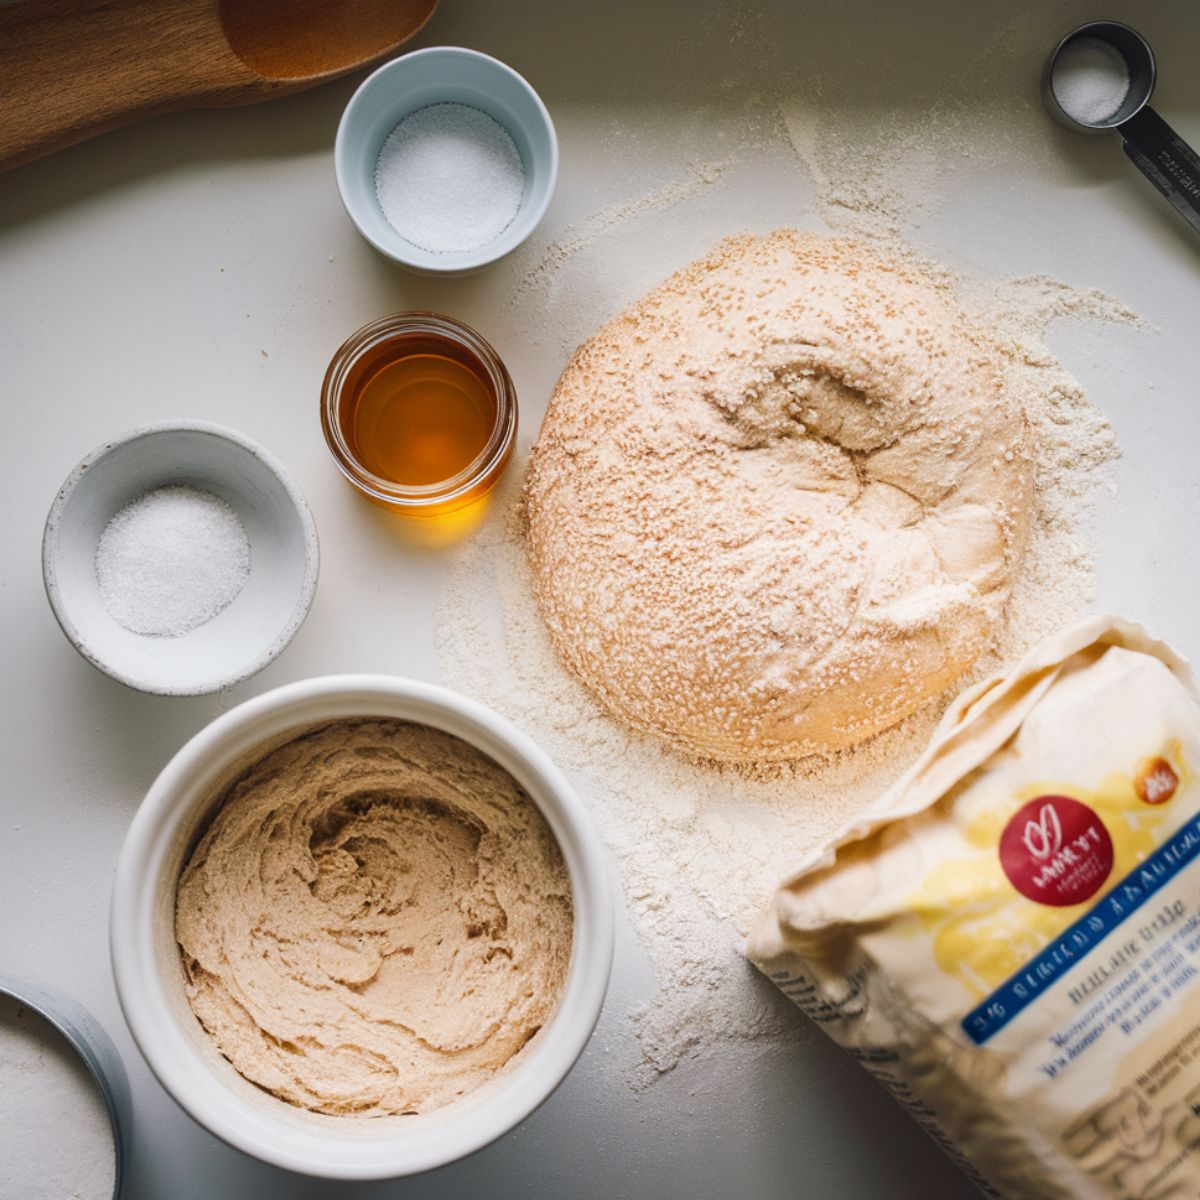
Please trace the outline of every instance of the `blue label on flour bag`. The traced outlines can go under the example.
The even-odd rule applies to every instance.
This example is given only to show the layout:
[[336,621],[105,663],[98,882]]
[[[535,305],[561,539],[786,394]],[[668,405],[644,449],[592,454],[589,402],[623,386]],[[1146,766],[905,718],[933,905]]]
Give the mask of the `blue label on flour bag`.
[[[977,1046],[985,1043],[1071,969],[1194,860],[1200,859],[1200,816],[1198,812],[1147,859],[1121,879],[1090,911],[1073,923],[962,1020],[962,1029]],[[1109,961],[1098,961],[1095,973],[1086,977],[1079,986],[1081,997],[1108,980],[1139,955],[1140,946],[1132,942],[1116,947]],[[1189,967],[1188,979],[1195,975],[1195,968]],[[1200,928],[1195,936],[1200,943]]]

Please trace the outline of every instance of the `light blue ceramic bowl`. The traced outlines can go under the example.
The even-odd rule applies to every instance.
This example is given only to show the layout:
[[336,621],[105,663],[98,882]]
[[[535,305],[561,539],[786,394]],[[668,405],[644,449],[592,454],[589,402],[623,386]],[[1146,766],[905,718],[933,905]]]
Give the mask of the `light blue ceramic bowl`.
[[[335,170],[340,193],[349,216],[365,238],[382,254],[410,268],[437,274],[459,274],[475,270],[506,255],[525,240],[543,217],[556,186],[559,148],[552,119],[538,95],[522,76],[495,58],[460,47],[433,47],[409,53],[380,67],[363,82],[349,102],[340,123],[335,144]],[[472,251],[434,253],[405,240],[387,221],[376,197],[375,167],[383,143],[403,118],[422,108],[439,103],[462,103],[484,111],[509,132],[520,154],[526,177],[521,206],[513,222],[494,240]]]

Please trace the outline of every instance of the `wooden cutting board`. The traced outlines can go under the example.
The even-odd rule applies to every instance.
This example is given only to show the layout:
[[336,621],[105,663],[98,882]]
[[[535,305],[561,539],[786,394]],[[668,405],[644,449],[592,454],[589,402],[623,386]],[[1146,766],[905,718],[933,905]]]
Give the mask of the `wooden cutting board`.
[[248,104],[310,87],[362,66],[397,49],[428,21],[438,0],[23,0],[15,4],[0,4],[0,171],[10,168],[144,116],[188,108]]

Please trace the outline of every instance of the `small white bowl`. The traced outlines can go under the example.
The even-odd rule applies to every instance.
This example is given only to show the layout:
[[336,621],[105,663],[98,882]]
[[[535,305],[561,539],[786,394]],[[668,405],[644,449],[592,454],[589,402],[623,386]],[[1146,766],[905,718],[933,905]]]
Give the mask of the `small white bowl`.
[[[554,192],[558,170],[558,145],[553,121],[539,96],[523,77],[499,60],[473,50],[456,47],[433,47],[406,54],[377,69],[359,87],[347,105],[338,128],[334,152],[336,177],[344,207],[361,234],[382,254],[410,268],[434,274],[464,274],[496,261],[520,245],[541,221]],[[384,142],[405,116],[439,102],[469,105],[487,113],[511,135],[522,160],[526,179],[520,208],[512,223],[494,240],[472,251],[435,253],[412,244],[389,224],[379,204],[375,184],[376,164]]]
[[[584,1048],[598,1019],[610,975],[613,941],[612,899],[601,844],[583,805],[546,754],[514,726],[481,705],[434,685],[386,676],[344,675],[303,680],[258,696],[223,714],[185,744],[158,776],[135,815],[117,865],[111,912],[111,953],[119,999],[133,1037],[160,1083],[197,1122],[227,1143],[259,1159],[293,1171],[336,1180],[384,1179],[418,1173],[469,1155],[516,1126],[554,1091]],[[301,732],[328,721],[375,715],[418,722],[457,735],[489,756],[522,786],[544,815],[562,851],[571,884],[574,911],[573,944],[566,984],[556,1013],[527,1047],[525,1060],[461,1100],[426,1115],[367,1118],[323,1115],[299,1108],[247,1082],[218,1051],[189,1008],[174,926],[176,889],[181,870],[227,786],[253,761]]]
[[[82,460],[66,479],[50,509],[43,536],[43,578],[51,609],[67,637],[86,660],[129,687],[160,695],[199,695],[232,687],[268,665],[290,641],[307,614],[315,592],[319,559],[316,526],[299,488],[282,465],[260,446],[231,429],[201,421],[178,421],[141,426],[102,445]],[[250,544],[250,576],[239,595],[213,619],[180,636],[146,636],[123,628],[104,608],[95,569],[95,551],[111,517],[144,493],[168,485],[188,485],[210,492],[229,504],[240,517]]]

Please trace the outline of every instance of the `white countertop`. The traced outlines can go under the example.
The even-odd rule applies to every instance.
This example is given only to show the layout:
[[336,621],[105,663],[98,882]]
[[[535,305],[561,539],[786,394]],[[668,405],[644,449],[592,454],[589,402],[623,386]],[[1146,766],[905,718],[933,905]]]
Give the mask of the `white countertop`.
[[[721,1046],[636,1095],[627,1088],[631,1011],[655,985],[629,924],[622,923],[609,1003],[589,1049],[556,1096],[514,1133],[465,1162],[403,1183],[338,1186],[276,1172],[218,1143],[181,1114],[148,1073],[123,1026],[107,961],[107,902],[119,846],[141,796],[169,755],[219,711],[282,682],[335,671],[376,670],[437,680],[432,610],[448,566],[436,550],[411,546],[342,482],[326,452],[316,415],[320,377],[339,342],[367,320],[408,307],[442,310],[477,326],[507,360],[520,394],[523,444],[528,446],[568,352],[596,323],[727,233],[786,224],[822,229],[812,181],[772,119],[777,98],[818,95],[866,128],[896,128],[898,156],[935,156],[938,204],[916,207],[904,233],[920,249],[974,278],[1043,274],[1109,292],[1143,317],[1144,327],[1059,321],[1050,332],[1054,350],[1113,422],[1124,451],[1097,533],[1098,604],[1134,617],[1199,660],[1200,451],[1200,242],[1123,158],[1115,135],[1086,139],[1051,126],[1036,97],[1043,54],[1075,23],[1100,16],[1128,20],[1159,52],[1158,111],[1195,145],[1200,143],[1200,7],[1163,1],[1096,11],[1080,3],[990,5],[701,0],[694,4],[446,1],[415,45],[464,44],[496,55],[527,75],[557,120],[563,156],[559,192],[536,238],[506,262],[468,279],[433,280],[403,273],[368,249],[343,214],[333,182],[331,143],[356,77],[261,107],[156,118],[0,177],[0,324],[4,401],[1,586],[4,787],[0,813],[0,970],[68,992],[92,1011],[118,1043],[133,1085],[136,1128],[125,1200],[357,1197],[787,1197],[963,1200],[975,1192],[868,1076],[797,1015],[795,1043]],[[226,696],[165,700],[130,691],[87,666],[60,634],[42,594],[39,551],[43,518],[62,479],[85,453],[117,431],[176,416],[228,423],[269,447],[299,478],[321,530],[322,576],[312,614],[291,647],[266,671]],[[905,140],[904,131],[932,105],[934,133],[948,129],[944,100],[969,105],[977,81],[979,155],[952,134]],[[516,289],[557,240],[569,248],[545,303]]]

